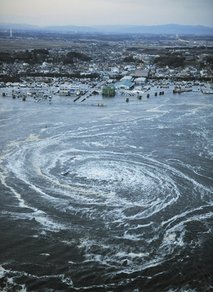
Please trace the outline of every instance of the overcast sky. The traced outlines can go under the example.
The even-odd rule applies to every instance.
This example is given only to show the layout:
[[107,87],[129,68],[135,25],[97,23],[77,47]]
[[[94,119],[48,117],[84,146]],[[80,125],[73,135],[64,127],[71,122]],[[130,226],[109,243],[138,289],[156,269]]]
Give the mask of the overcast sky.
[[177,23],[178,24],[191,24],[195,25],[199,24],[213,27],[213,0],[0,0],[0,23],[24,23],[42,25],[110,25],[131,24],[136,25],[140,24],[144,25]]

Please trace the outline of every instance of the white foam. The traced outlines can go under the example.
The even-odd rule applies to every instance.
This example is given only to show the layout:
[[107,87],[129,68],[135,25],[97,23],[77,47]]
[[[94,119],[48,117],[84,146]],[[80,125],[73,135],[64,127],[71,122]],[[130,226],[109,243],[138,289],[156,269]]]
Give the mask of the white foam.
[[[3,287],[1,291],[4,292],[12,291],[23,292],[27,292],[26,286],[23,283],[22,285],[20,284],[17,285],[14,280],[15,276],[16,272],[15,272],[11,270],[7,270],[2,267],[2,265],[0,265],[0,279],[4,278],[5,283],[5,287]],[[12,278],[11,275],[12,274],[14,275]]]
[[49,257],[51,255],[48,253],[41,253],[40,255],[45,257]]

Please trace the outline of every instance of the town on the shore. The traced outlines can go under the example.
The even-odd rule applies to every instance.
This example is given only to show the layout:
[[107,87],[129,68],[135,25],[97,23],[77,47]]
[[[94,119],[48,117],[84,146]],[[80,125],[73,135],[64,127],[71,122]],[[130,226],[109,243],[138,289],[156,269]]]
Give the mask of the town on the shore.
[[98,94],[104,96],[127,95],[133,95],[140,98],[148,91],[151,86],[156,85],[162,88],[160,94],[163,94],[163,88],[167,88],[172,82],[174,94],[193,90],[193,85],[197,85],[203,93],[213,94],[212,82],[213,72],[213,37],[183,37],[177,36],[173,37],[167,36],[143,38],[139,37],[130,38],[120,37],[110,39],[98,37],[88,39],[82,38],[63,41],[63,45],[54,40],[47,41],[46,48],[44,40],[39,42],[37,46],[33,45],[36,41],[29,38],[8,38],[0,40],[1,47],[0,52],[0,84],[2,95],[6,96],[8,91],[3,88],[11,88],[11,94],[13,98],[20,97],[24,100],[30,95],[36,100],[46,98],[50,100],[54,94],[62,96],[73,96],[75,101],[79,100],[83,101],[92,95]]

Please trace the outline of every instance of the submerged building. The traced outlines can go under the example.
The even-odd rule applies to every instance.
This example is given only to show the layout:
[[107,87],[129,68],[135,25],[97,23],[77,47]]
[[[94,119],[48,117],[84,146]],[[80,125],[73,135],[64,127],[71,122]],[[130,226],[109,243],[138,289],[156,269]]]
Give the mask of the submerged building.
[[102,89],[102,95],[105,96],[110,97],[114,97],[116,93],[115,91],[115,87],[113,86],[109,86],[110,85],[106,86],[103,86]]

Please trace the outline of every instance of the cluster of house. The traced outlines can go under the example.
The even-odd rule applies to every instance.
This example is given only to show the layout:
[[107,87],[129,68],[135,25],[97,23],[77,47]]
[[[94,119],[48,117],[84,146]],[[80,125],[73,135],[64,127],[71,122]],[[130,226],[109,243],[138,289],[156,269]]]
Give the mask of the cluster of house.
[[[185,55],[187,66],[174,67],[164,66],[160,66],[154,61],[162,52],[165,53],[163,48],[158,44],[154,47],[143,47],[143,44],[138,44],[133,41],[111,42],[100,42],[76,42],[72,49],[78,51],[90,57],[90,61],[77,59],[70,63],[62,62],[64,56],[71,50],[70,48],[60,49],[50,49],[47,58],[44,62],[37,64],[31,64],[24,62],[7,63],[3,62],[0,63],[0,82],[2,76],[19,76],[21,80],[22,84],[48,84],[56,89],[59,94],[64,95],[80,94],[87,91],[90,88],[101,89],[105,85],[116,88],[115,90],[130,90],[143,88],[148,80],[158,80],[165,79],[174,81],[178,79],[183,80],[194,80],[207,79],[211,80],[212,76],[212,67],[203,62],[203,66],[200,65],[207,55],[205,49],[193,50],[191,54],[187,49],[181,49],[181,53]],[[169,50],[175,54],[180,51],[174,47]],[[110,95],[114,94],[114,89],[110,91]],[[106,86],[104,94],[108,93]],[[194,54],[199,51],[199,56]]]

